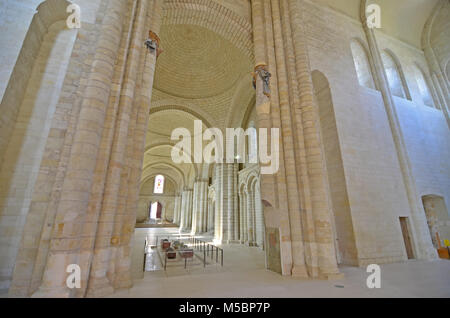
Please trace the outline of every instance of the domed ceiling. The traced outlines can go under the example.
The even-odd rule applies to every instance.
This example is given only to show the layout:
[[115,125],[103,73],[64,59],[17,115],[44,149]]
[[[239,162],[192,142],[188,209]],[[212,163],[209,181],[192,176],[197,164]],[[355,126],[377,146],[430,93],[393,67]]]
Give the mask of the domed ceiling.
[[160,37],[164,53],[159,57],[156,69],[155,82],[155,88],[165,93],[176,97],[188,99],[196,99],[212,97],[230,90],[243,75],[251,71],[251,65],[248,59],[243,56],[242,52],[228,41],[217,34],[205,28],[193,25],[164,25],[161,30]]

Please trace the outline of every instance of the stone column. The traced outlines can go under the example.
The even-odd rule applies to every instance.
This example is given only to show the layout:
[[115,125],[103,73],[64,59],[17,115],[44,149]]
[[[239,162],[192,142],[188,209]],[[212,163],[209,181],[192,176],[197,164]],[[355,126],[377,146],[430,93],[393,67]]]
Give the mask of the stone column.
[[199,227],[200,219],[199,221],[200,215],[200,190],[199,192],[200,183],[199,181],[195,181],[194,185],[193,194],[193,205],[192,218],[192,222],[191,235],[195,236],[193,235],[199,234]]
[[235,164],[218,164],[216,167],[216,179],[217,185],[216,190],[217,196],[216,201],[219,211],[216,211],[216,224],[218,227],[215,234],[215,239],[223,243],[230,243],[235,241],[235,211],[237,196],[237,169]]
[[281,11],[285,20],[285,35],[291,31],[292,43],[292,48],[288,48],[291,42],[287,40],[288,50],[295,58],[295,77],[297,81],[297,87],[300,97],[299,105],[301,121],[297,124],[303,128],[297,133],[304,136],[304,153],[306,160],[307,175],[303,175],[302,179],[308,187],[304,196],[312,198],[309,204],[302,207],[307,210],[305,214],[305,223],[304,228],[307,242],[306,247],[309,274],[313,277],[333,278],[340,275],[337,265],[329,203],[329,194],[326,179],[325,160],[321,144],[317,105],[316,106],[306,39],[298,1],[291,0],[281,3]]
[[256,242],[258,246],[264,248],[265,232],[264,226],[264,222],[261,199],[260,190],[259,180],[258,180],[256,185],[255,186],[254,199],[255,197],[254,205],[255,203],[255,213],[256,227],[255,225],[256,231]]
[[174,213],[174,219],[173,223],[179,225],[180,219],[179,221],[179,217],[180,201],[180,196],[177,194],[175,198]]
[[234,241],[234,196],[234,167],[230,164],[226,164],[225,169],[225,174],[224,178],[226,178],[226,186],[224,183],[224,189],[227,195],[226,198],[226,205],[225,203],[227,213],[226,214],[226,222],[227,226],[226,228],[227,232],[226,236],[227,238],[227,242],[230,243]]
[[193,216],[192,231],[192,235],[197,235],[206,232],[206,222],[205,217],[207,216],[206,213],[207,204],[206,206],[207,190],[207,185],[208,181],[204,180],[197,180],[194,185],[194,191],[193,198],[194,196]]
[[[89,244],[93,237],[82,239],[83,227],[88,206],[95,166],[111,89],[110,84],[119,47],[126,8],[126,2],[119,0],[110,0],[108,4],[100,33],[98,44],[92,65],[91,72],[84,95],[67,170],[61,191],[49,252],[41,286],[34,296],[39,297],[69,297],[75,295],[75,291],[68,289],[66,285],[67,274],[66,270],[69,264],[80,264],[80,250],[83,244]],[[87,268],[81,269],[88,272]]]
[[192,219],[193,197],[193,190],[191,189],[187,189],[183,191],[182,200],[181,222],[180,226],[180,230],[185,232],[187,231],[191,231],[192,223]]
[[222,242],[223,233],[222,228],[223,230],[222,209],[222,193],[223,183],[222,185],[223,179],[223,164],[216,164],[215,169],[215,183],[216,197],[215,206],[214,229],[214,240],[217,242]]
[[139,187],[142,174],[143,160],[145,148],[145,140],[148,129],[149,115],[156,62],[160,48],[158,35],[161,27],[163,12],[163,0],[147,0],[147,16],[145,20],[151,38],[158,42],[158,50],[152,51],[142,48],[142,43],[137,43],[138,47],[145,51],[141,64],[138,80],[140,84],[134,101],[136,110],[133,116],[133,129],[131,133],[132,138],[129,138],[128,158],[129,164],[129,173],[127,189],[126,208],[126,212],[121,221],[117,226],[121,229],[115,233],[120,233],[119,244],[119,250],[116,258],[114,288],[128,288],[132,286],[131,269],[131,249],[132,239],[136,222],[136,217],[139,194]]
[[362,1],[361,9],[361,13],[363,28],[365,32],[374,65],[374,69],[378,83],[383,99],[397,154],[410,207],[413,227],[411,229],[415,253],[415,256],[419,259],[436,259],[438,256],[436,251],[433,247],[429,232],[425,213],[417,191],[408,154],[395,105],[388,82],[374,30],[368,27],[365,9],[368,1]]
[[204,180],[202,184],[202,204],[203,210],[202,219],[201,232],[204,233],[208,232],[208,210],[209,206],[208,205],[208,192],[209,180]]
[[244,234],[245,232],[244,228],[245,209],[244,207],[246,203],[245,200],[244,195],[241,190],[239,193],[239,211],[240,227],[239,240],[241,244],[244,244],[245,242]]
[[188,231],[192,229],[193,208],[193,191],[191,188],[188,192],[188,196],[187,213],[186,212],[187,218],[186,222],[187,227],[186,230]]
[[181,202],[180,225],[180,231],[184,231],[187,227],[187,221],[186,223],[187,218],[186,213],[187,215],[188,197],[188,191],[186,190],[185,189],[182,193]]
[[143,1],[138,5],[135,23],[132,27],[132,37],[129,49],[122,91],[121,92],[117,119],[107,175],[101,212],[98,222],[93,259],[92,262],[87,297],[95,297],[110,294],[114,292],[115,266],[117,249],[120,243],[120,237],[124,214],[126,214],[126,202],[128,183],[128,174],[129,170],[127,156],[128,141],[134,127],[132,112],[134,103],[136,86],[141,53],[145,54],[142,44],[146,37],[145,23],[148,1]]
[[252,194],[250,190],[251,189],[246,188],[245,193],[246,200],[246,204],[247,230],[247,242],[249,246],[253,246],[254,244],[254,232],[253,213],[253,209]]
[[233,219],[234,227],[234,241],[235,243],[239,243],[240,239],[239,240],[240,234],[240,225],[239,204],[239,184],[238,180],[239,178],[238,174],[239,170],[239,163],[238,165],[237,163],[233,165],[233,201],[234,205],[233,207],[233,211],[234,221]]

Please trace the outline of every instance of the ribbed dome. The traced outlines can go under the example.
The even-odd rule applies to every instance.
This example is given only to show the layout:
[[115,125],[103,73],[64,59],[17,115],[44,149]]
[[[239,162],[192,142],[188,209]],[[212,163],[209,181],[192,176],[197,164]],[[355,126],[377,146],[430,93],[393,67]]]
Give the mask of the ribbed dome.
[[181,98],[196,99],[216,96],[230,89],[249,67],[248,57],[243,56],[242,52],[225,39],[213,32],[201,27],[193,25],[171,25],[161,27],[161,40],[164,53],[159,57],[156,70],[155,88],[165,93]]

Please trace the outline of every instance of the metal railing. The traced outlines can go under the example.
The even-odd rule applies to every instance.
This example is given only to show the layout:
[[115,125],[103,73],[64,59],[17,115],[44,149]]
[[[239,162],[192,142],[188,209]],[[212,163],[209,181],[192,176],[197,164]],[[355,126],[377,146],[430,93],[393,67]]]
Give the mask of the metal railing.
[[[207,265],[207,260],[209,258],[224,267],[224,253],[223,249],[216,246],[207,242],[188,235],[164,235],[162,236],[156,236],[154,246],[158,247],[161,239],[168,239],[168,240],[176,238],[180,241],[187,240],[191,245],[193,250],[198,252],[203,253],[203,266],[206,267]],[[145,272],[146,268],[147,250],[149,246],[149,240],[147,236],[144,243],[144,258],[143,271]],[[167,266],[167,259],[168,261],[167,251],[163,251],[164,255],[164,269],[166,272]],[[187,259],[185,259],[185,269],[187,265]]]
[[215,255],[215,259],[216,263],[219,263],[219,253],[220,255],[220,263],[223,268],[224,264],[224,253],[223,249],[220,248],[207,242],[201,240],[194,237],[191,237],[190,241],[194,249],[198,251],[203,252],[204,256],[204,265],[206,268],[206,258],[209,257],[213,260],[214,260],[214,253]]

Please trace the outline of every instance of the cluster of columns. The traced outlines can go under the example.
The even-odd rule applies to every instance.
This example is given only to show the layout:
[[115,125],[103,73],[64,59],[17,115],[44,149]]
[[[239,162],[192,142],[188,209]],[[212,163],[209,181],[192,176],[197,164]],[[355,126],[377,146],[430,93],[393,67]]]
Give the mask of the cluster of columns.
[[239,193],[239,240],[242,244],[246,244],[250,246],[256,246],[264,248],[265,244],[265,230],[263,210],[261,199],[259,179],[255,178],[247,184],[242,184]]
[[[317,277],[332,278],[339,275],[335,251],[329,202],[329,190],[327,189],[324,152],[321,148],[320,130],[307,46],[307,37],[304,30],[299,0],[251,0],[255,59],[255,73],[265,74],[260,70],[271,72],[269,93],[263,76],[256,76],[256,109],[259,129],[279,128],[281,137],[279,156],[280,168],[276,175],[261,175],[261,194],[264,205],[265,223],[270,233],[279,233],[279,237],[271,237],[267,255],[279,254],[281,271],[285,275],[301,277]],[[268,262],[270,269],[278,270],[276,264]]]
[[215,241],[219,243],[235,243],[239,242],[239,225],[238,202],[238,164],[217,164],[215,167],[215,190],[216,194],[215,207],[215,214],[214,237]]
[[207,229],[208,209],[207,211],[208,205],[208,186],[209,180],[199,180],[194,183],[194,188],[193,197],[194,195],[193,206],[192,229],[191,234],[195,235],[207,232],[208,228]]
[[[70,149],[66,159],[61,160],[48,207],[42,235],[45,239],[39,247],[39,253],[31,263],[43,262],[44,266],[23,272],[20,267],[15,271],[11,290],[19,290],[13,287],[28,281],[28,286],[20,289],[24,296],[32,294],[39,297],[66,297],[101,296],[110,294],[116,289],[131,287],[131,239],[134,231],[145,140],[148,123],[157,52],[150,51],[142,44],[149,36],[149,29],[155,34],[159,33],[163,14],[162,5],[164,0],[137,0],[130,2],[119,0],[108,1],[100,29],[96,48],[79,112],[72,114],[74,126],[73,134],[67,134],[63,149]],[[66,284],[67,270],[73,264],[79,265],[81,272],[81,289],[69,289]],[[38,286],[38,291],[32,286]]]
[[208,197],[209,193],[209,180],[203,179],[199,179],[194,182],[193,189],[186,189],[182,191],[181,195],[177,195],[175,198],[174,223],[180,226],[180,231],[184,232],[188,232],[193,235],[196,235],[213,231],[214,209]]

